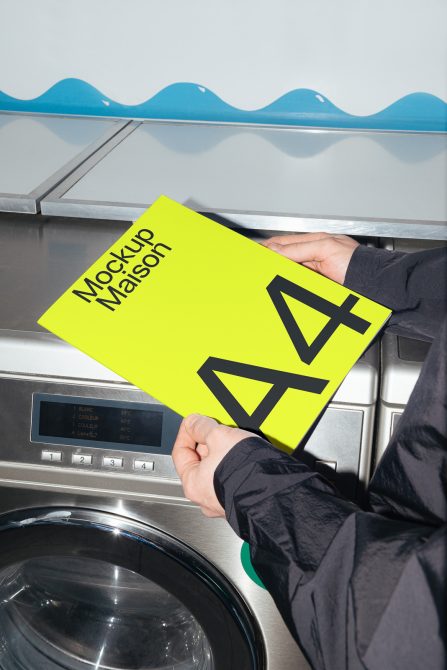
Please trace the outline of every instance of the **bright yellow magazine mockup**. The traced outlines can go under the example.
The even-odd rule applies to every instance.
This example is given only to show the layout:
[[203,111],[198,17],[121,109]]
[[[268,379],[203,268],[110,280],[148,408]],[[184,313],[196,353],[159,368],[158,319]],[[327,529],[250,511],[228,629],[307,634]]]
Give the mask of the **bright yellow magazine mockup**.
[[284,450],[294,449],[321,413],[349,371],[390,315],[390,310],[163,196],[158,199],[39,319],[40,324],[183,416],[195,412],[211,416],[223,423],[258,431]]

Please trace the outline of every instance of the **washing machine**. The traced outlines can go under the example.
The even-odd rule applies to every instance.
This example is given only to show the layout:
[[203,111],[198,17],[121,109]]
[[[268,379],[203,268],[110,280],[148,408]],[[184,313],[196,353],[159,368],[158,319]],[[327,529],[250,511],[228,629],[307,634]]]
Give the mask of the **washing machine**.
[[[18,217],[11,215],[0,220],[0,265],[4,289],[0,301],[0,670],[136,670],[304,670],[309,667],[250,563],[249,550],[223,519],[208,519],[184,497],[170,454],[180,421],[178,415],[82,353],[42,329],[35,322],[45,309],[123,233],[129,223]],[[349,486],[368,475],[377,384],[377,354],[374,346],[350,373],[305,448],[315,464],[348,476]]]
[[[184,497],[169,454],[181,418],[132,386],[112,379],[107,370],[102,377],[94,362],[88,371],[89,360],[53,338],[21,336],[11,333],[1,335],[0,347],[3,353],[9,348],[9,367],[3,359],[0,380],[0,547],[0,666],[1,670],[111,669],[180,670],[199,669],[282,670],[308,667],[270,598],[251,567],[247,550],[224,519],[208,519]],[[39,364],[25,371],[26,354]],[[49,367],[50,359],[57,367],[57,376]]]
[[38,316],[102,253],[123,233],[129,223],[32,219],[11,215],[0,218],[0,264],[3,289],[0,300],[0,670],[240,670],[303,670],[309,667],[281,618],[271,598],[251,566],[248,549],[223,519],[208,519],[185,498],[170,453],[181,418],[121,378],[36,325]]

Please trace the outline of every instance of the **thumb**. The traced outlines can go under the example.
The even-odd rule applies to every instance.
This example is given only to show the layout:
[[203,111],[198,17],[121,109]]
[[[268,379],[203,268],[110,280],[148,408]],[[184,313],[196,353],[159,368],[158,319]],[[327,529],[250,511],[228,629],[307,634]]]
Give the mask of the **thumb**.
[[191,414],[184,419],[184,427],[190,438],[198,444],[207,444],[210,433],[219,425],[217,421],[209,417],[198,414]]

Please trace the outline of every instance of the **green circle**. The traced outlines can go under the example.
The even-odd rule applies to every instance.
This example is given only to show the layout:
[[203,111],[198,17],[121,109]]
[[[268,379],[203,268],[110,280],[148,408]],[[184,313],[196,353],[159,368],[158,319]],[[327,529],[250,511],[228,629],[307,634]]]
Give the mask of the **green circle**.
[[244,569],[246,573],[252,581],[265,590],[266,588],[263,583],[258,576],[252,564],[250,556],[250,548],[248,543],[244,542],[241,548],[241,562]]

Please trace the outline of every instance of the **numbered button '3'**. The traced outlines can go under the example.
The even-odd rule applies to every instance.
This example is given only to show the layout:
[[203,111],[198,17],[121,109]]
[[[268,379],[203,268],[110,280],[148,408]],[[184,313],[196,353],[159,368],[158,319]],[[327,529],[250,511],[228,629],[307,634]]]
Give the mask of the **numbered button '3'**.
[[123,458],[115,457],[104,457],[103,460],[103,465],[107,467],[118,468],[122,468],[123,466]]

